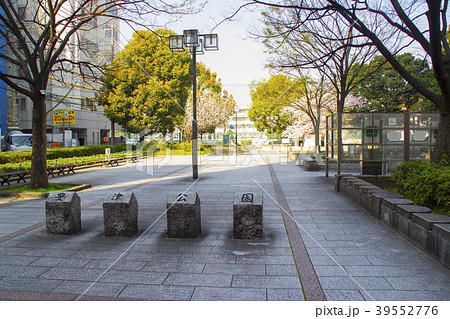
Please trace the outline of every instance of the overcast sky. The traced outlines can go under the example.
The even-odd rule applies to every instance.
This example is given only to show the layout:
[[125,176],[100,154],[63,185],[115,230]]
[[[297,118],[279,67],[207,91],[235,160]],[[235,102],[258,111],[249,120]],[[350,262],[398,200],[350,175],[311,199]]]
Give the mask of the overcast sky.
[[[217,33],[219,38],[219,51],[209,51],[204,54],[197,57],[198,62],[202,62],[214,72],[216,72],[221,80],[225,89],[232,94],[235,100],[240,108],[246,107],[250,105],[251,101],[249,94],[249,84],[254,80],[261,80],[269,77],[269,71],[263,67],[266,63],[263,45],[250,37],[249,31],[257,26],[260,15],[257,10],[250,11],[246,9],[236,15],[233,21],[226,21],[217,26],[224,18],[230,16],[245,1],[239,0],[226,1],[220,0],[210,0],[201,13],[183,17],[180,21],[167,26],[178,34],[182,34],[184,29],[198,29],[200,34]],[[132,33],[131,29],[121,25],[121,32],[129,41]]]

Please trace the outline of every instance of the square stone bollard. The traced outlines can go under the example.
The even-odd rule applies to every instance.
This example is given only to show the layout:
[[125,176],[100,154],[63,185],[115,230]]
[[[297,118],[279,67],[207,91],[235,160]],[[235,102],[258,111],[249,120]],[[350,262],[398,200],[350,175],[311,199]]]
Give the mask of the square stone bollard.
[[384,223],[391,227],[393,227],[393,217],[397,208],[396,206],[399,205],[413,205],[413,201],[403,198],[383,198],[381,202],[380,211],[380,220]]
[[436,252],[436,256],[439,258],[442,263],[448,267],[450,267],[450,224],[434,224],[432,231],[435,236],[436,240],[435,248]]
[[45,203],[46,211],[46,232],[49,234],[57,234],[70,235],[81,231],[81,201],[79,196],[75,192],[69,191],[63,192],[51,192],[47,198]]
[[168,196],[166,207],[167,207],[167,236],[170,238],[195,238],[201,236],[201,213],[200,200],[198,194],[193,192],[179,193],[171,192]]
[[240,192],[235,194],[233,205],[233,239],[261,239],[263,236],[263,197],[261,193],[244,193]]
[[393,228],[397,230],[401,233],[407,237],[409,237],[410,230],[412,217],[414,213],[431,213],[430,209],[426,207],[413,205],[397,205],[395,211],[393,215]]
[[409,236],[410,240],[416,244],[423,249],[437,257],[436,246],[436,237],[432,231],[433,225],[440,224],[450,224],[450,217],[443,215],[428,213],[415,213],[412,215]]
[[105,236],[109,237],[114,236],[123,236],[130,237],[138,232],[138,202],[133,192],[126,192],[122,193],[119,192],[115,193],[108,193],[103,202],[104,228]]

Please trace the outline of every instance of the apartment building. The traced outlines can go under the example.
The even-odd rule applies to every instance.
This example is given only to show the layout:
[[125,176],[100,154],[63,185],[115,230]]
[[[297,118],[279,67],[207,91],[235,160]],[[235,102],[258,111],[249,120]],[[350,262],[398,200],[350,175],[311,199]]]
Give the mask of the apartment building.
[[[104,115],[102,107],[96,103],[95,95],[101,85],[98,79],[99,71],[91,68],[75,66],[71,69],[56,73],[51,76],[45,93],[46,97],[46,105],[48,113],[47,122],[47,133],[49,146],[59,146],[92,145],[105,143],[105,137],[110,137],[111,123]],[[93,65],[103,65],[109,63],[118,51],[119,20],[107,17],[97,17],[73,36],[61,56],[73,62],[87,61]],[[17,126],[25,132],[32,132],[32,101],[28,98],[7,88],[8,93],[7,100],[7,113],[14,115],[14,126]],[[38,0],[16,0],[17,11],[24,21],[31,19],[36,12]],[[63,11],[68,15],[74,10],[73,3],[67,2]],[[7,64],[8,72],[21,72]],[[7,125],[13,126],[10,115]],[[111,11],[111,15],[117,15],[117,12]],[[98,3],[103,0],[92,0]],[[63,12],[58,17],[64,16]],[[121,129],[117,125],[116,130]],[[7,130],[1,130],[3,134]]]

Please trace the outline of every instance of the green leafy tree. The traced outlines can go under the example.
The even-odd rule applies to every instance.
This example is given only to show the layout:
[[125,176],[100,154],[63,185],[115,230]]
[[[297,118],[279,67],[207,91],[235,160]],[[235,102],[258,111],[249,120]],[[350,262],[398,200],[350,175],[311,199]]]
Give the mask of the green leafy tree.
[[[233,113],[236,105],[232,95],[230,95],[227,91],[222,89],[222,85],[220,81],[217,77],[217,74],[213,72],[202,63],[197,63],[197,128],[199,134],[213,132],[215,128],[222,124],[226,124]],[[192,139],[192,116],[193,112],[192,99],[192,94],[190,94],[186,108],[186,112],[182,128],[184,131],[187,139]]]
[[253,82],[251,85],[251,92],[250,92],[252,103],[248,112],[249,119],[254,122],[256,129],[261,132],[268,131],[280,134],[294,121],[289,112],[285,112],[285,107],[289,106],[293,100],[299,99],[302,95],[304,84],[299,80],[292,81],[287,75],[279,74],[261,82]]
[[192,81],[191,64],[191,59],[188,52],[173,54],[166,42],[166,38],[174,33],[165,29],[153,31],[136,31],[133,35],[132,39],[120,53],[108,70],[107,75],[103,78],[104,84],[101,93],[98,97],[100,102],[105,106],[105,115],[110,119],[120,125],[129,132],[136,133],[146,130],[148,134],[159,132],[165,134],[173,131],[182,122],[185,111],[185,107]]
[[[386,60],[383,56],[376,56],[369,64],[365,64],[363,68],[369,70],[368,73],[372,75],[358,83],[354,90],[354,96],[365,98],[368,102],[365,106],[367,111],[372,110],[383,112],[410,111],[418,111],[422,112],[438,110],[435,105],[426,99],[405,80]],[[435,79],[433,71],[430,69],[427,62],[420,59],[415,59],[411,53],[405,53],[396,58],[405,68],[410,73],[422,82],[437,94],[439,93],[439,88]]]

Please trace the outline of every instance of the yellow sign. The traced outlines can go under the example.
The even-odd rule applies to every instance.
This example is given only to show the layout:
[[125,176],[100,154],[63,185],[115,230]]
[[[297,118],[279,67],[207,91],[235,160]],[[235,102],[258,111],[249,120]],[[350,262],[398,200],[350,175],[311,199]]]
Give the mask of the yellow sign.
[[54,110],[53,113],[53,125],[75,125],[75,110]]

